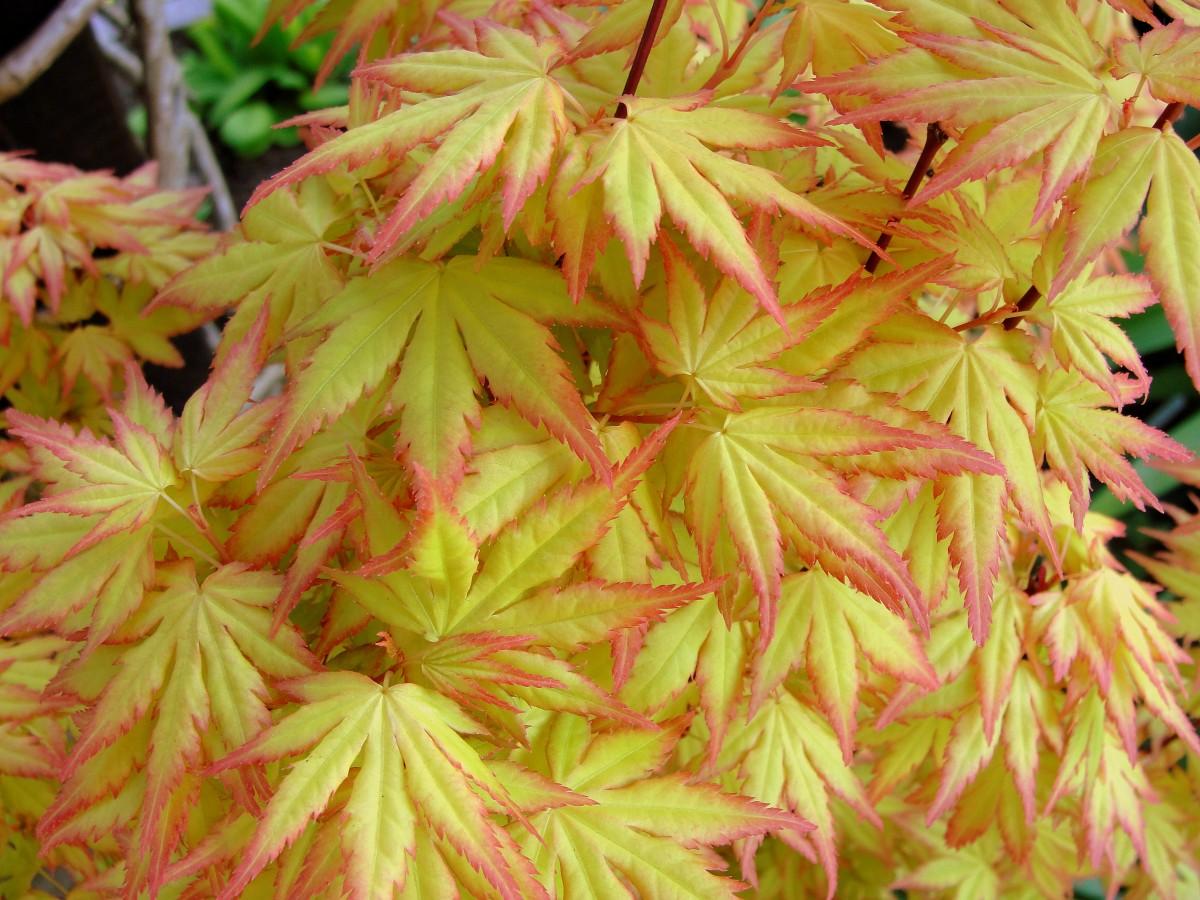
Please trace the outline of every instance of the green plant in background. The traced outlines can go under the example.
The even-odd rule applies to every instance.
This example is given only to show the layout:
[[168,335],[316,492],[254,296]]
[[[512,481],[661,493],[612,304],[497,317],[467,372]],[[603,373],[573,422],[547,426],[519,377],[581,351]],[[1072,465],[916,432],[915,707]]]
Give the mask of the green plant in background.
[[275,128],[276,124],[302,112],[347,103],[349,62],[336,68],[324,83],[315,78],[331,46],[329,36],[300,42],[305,23],[304,17],[260,31],[268,0],[214,0],[212,17],[189,26],[186,33],[195,49],[182,54],[183,73],[191,96],[205,124],[234,152],[245,157],[259,156],[272,146],[293,146],[300,141],[295,128]]

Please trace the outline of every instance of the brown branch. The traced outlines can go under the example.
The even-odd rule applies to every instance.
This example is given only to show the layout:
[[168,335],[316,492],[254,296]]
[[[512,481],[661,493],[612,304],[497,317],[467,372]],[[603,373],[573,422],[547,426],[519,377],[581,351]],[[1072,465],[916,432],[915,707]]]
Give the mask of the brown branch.
[[1005,320],[1004,325],[1005,330],[1013,331],[1020,322],[1022,315],[1033,307],[1041,297],[1040,290],[1032,284],[1018,301],[1016,305]]
[[1153,126],[1155,129],[1164,130],[1170,125],[1183,113],[1186,105],[1181,102],[1171,102],[1164,108]]
[[[225,177],[204,127],[191,110],[187,108],[182,114],[182,127],[190,144],[191,154],[199,171],[209,186],[214,209],[214,220],[220,229],[226,231],[231,230],[238,222],[238,214],[233,202]],[[106,59],[138,90],[144,89],[144,68],[140,58],[127,49],[118,41],[97,35],[99,46]]]
[[[936,153],[948,138],[937,122],[928,123],[925,144],[902,193],[905,202],[910,201],[916,193],[918,187],[929,171]],[[899,220],[899,216],[891,216],[876,244],[880,251],[886,251],[893,235],[887,230]],[[873,250],[864,264],[864,271],[874,274],[880,261],[880,253]]]
[[65,48],[86,26],[92,14],[104,0],[63,0],[56,10],[38,29],[32,36],[0,60],[0,102],[4,102],[20,93],[49,67]]
[[[654,0],[633,59],[622,96],[633,96],[643,75],[658,30],[665,12],[667,0]],[[615,114],[616,118],[626,118],[628,114],[627,106],[623,100],[618,105]]]
[[158,164],[158,182],[162,187],[175,188],[184,187],[187,178],[189,137],[185,125],[187,109],[179,66],[172,51],[166,26],[163,0],[133,0],[133,15],[137,28],[144,73],[143,90],[147,114],[147,143],[149,152]]

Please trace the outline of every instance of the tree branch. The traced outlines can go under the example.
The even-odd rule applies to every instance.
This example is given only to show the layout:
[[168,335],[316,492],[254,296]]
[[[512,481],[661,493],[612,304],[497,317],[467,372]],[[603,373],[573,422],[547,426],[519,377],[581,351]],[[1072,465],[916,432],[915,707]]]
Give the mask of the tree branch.
[[[634,95],[644,72],[647,61],[666,8],[666,0],[654,0],[633,59],[622,96],[630,96]],[[616,118],[627,118],[628,112],[625,102],[620,101],[615,112]]]
[[57,9],[38,29],[34,34],[0,61],[0,102],[4,102],[20,93],[49,67],[65,48],[86,26],[92,14],[104,0],[64,0]]
[[183,187],[186,183],[188,166],[187,151],[189,141],[185,124],[187,109],[179,66],[173,54],[166,25],[163,0],[133,0],[133,17],[137,27],[144,72],[144,96],[147,112],[147,143],[149,152],[158,164],[158,181],[161,186],[171,188]]
[[1028,312],[1037,302],[1041,297],[1040,290],[1032,284],[1018,301],[1016,305],[1003,322],[1005,330],[1013,331],[1020,322],[1023,313]]
[[[925,144],[902,193],[903,198],[907,202],[915,195],[918,187],[929,171],[936,154],[948,137],[936,121],[927,125]],[[893,235],[887,229],[899,220],[899,216],[891,216],[876,243],[880,251],[886,251]],[[864,264],[864,271],[874,274],[880,261],[880,254],[873,250]]]
[[[209,186],[214,209],[214,219],[221,230],[229,231],[238,223],[238,216],[223,172],[204,127],[189,107],[181,113],[183,129],[190,143],[191,153],[197,167]],[[139,58],[118,41],[98,35],[97,39],[101,50],[107,60],[118,69],[135,88],[144,90],[144,66]]]

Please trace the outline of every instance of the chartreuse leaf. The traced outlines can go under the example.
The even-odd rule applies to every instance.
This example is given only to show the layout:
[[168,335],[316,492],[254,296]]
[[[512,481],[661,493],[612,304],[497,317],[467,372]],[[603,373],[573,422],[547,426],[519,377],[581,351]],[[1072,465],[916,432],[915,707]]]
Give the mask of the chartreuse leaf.
[[418,516],[405,541],[353,572],[329,572],[361,608],[390,628],[389,638],[408,678],[450,697],[497,726],[518,732],[514,702],[645,725],[649,722],[609,694],[571,662],[537,649],[572,650],[644,623],[711,590],[711,586],[686,584],[659,588],[652,584],[589,582],[551,588],[601,536],[612,518],[617,515],[674,424],[670,422],[636,446],[616,471],[612,486],[596,479],[562,487],[482,545],[435,485],[420,486]]
[[807,573],[789,576],[783,581],[776,635],[756,663],[752,704],[757,706],[795,668],[804,665],[821,705],[837,734],[845,762],[850,763],[857,720],[860,654],[883,672],[928,688],[936,687],[937,677],[906,623],[879,603],[817,569]]
[[1195,292],[1200,272],[1200,163],[1178,135],[1170,128],[1161,137],[1147,203],[1146,217],[1139,230],[1146,258],[1146,270],[1159,291],[1160,299],[1194,384],[1200,385],[1200,316],[1196,306]]
[[[101,440],[85,430],[77,434],[70,426],[38,419],[10,410],[7,414],[13,435],[19,435],[41,455],[38,468],[58,489],[24,507],[0,524],[3,552],[9,567],[21,566],[32,576],[14,603],[0,614],[0,633],[9,634],[62,625],[73,614],[87,606],[88,648],[93,649],[108,638],[139,606],[144,588],[153,577],[151,546],[155,518],[178,478],[169,454],[154,434],[116,409],[110,412],[116,433],[113,441]],[[27,543],[32,540],[41,544],[35,549]]]
[[658,897],[732,897],[740,885],[708,871],[723,865],[716,856],[688,849],[728,843],[736,839],[784,830],[799,833],[812,827],[801,818],[763,804],[672,775],[652,776],[678,737],[669,731],[653,732],[616,731],[592,736],[560,718],[553,722],[528,762],[580,796],[581,801],[547,810],[530,819],[542,842],[530,835],[521,836],[522,847],[537,866],[542,883],[555,896],[594,896],[625,895],[625,879],[642,895]]
[[1135,344],[1114,318],[1122,319],[1141,312],[1154,302],[1152,287],[1144,277],[1126,275],[1095,278],[1074,283],[1055,296],[1052,302],[1041,301],[1031,309],[1028,319],[1048,327],[1056,357],[1063,368],[1073,368],[1117,398],[1121,397],[1121,388],[1109,365],[1110,360],[1132,373],[1140,384],[1148,387],[1149,376],[1142,364]]
[[327,142],[259,188],[251,203],[270,195],[277,188],[345,165],[355,170],[383,154],[394,160],[416,147],[439,139],[438,146],[403,192],[398,203],[376,235],[372,258],[379,259],[425,215],[459,196],[476,174],[497,164],[503,179],[502,214],[506,230],[533,191],[547,177],[552,153],[568,129],[563,88],[548,72],[558,48],[553,41],[538,42],[532,35],[477,19],[477,50],[454,49],[404,54],[360,70],[366,79],[430,96]]
[[288,454],[324,423],[339,416],[365,392],[378,387],[391,367],[401,361],[395,394],[403,405],[399,435],[412,462],[438,480],[457,481],[462,475],[462,455],[469,444],[468,426],[478,421],[483,379],[491,394],[536,425],[542,424],[601,474],[609,470],[593,422],[573,386],[565,364],[554,351],[555,340],[538,319],[554,319],[556,309],[566,313],[571,305],[559,276],[539,265],[515,259],[480,260],[460,256],[444,264],[400,259],[370,275],[354,279],[306,325],[308,330],[330,330],[291,386],[258,481],[264,486]]
[[664,240],[660,245],[667,268],[668,321],[664,323],[648,319],[642,326],[643,337],[660,372],[682,379],[686,385],[723,408],[736,409],[739,398],[778,396],[815,387],[811,381],[771,364],[774,359],[806,336],[837,308],[838,291],[821,292],[781,308],[786,328],[764,313],[751,296],[733,279],[724,278],[710,298],[687,261]]
[[1163,102],[1178,101],[1194,106],[1200,105],[1200,82],[1192,65],[1196,53],[1200,51],[1200,32],[1195,27],[1195,22],[1180,20],[1152,29],[1139,40],[1123,43],[1118,52],[1118,59],[1123,69],[1145,77],[1151,94]]
[[[179,840],[179,801],[192,789],[187,774],[197,771],[204,756],[243,745],[269,724],[266,678],[295,678],[308,673],[317,665],[298,633],[289,627],[271,635],[271,607],[282,584],[278,576],[234,566],[218,569],[198,584],[191,562],[157,569],[164,588],[150,597],[128,627],[143,636],[136,646],[126,652],[72,749],[64,770],[65,792],[39,823],[40,834],[50,845],[67,838],[86,816],[83,797],[94,803],[126,779],[142,810],[134,834],[130,859],[142,871],[137,877],[153,890],[164,884],[166,867]],[[133,773],[98,781],[93,761],[102,762],[100,754],[136,725],[144,746],[144,765],[135,783]]]
[[1166,462],[1182,463],[1192,458],[1192,452],[1165,434],[1137,420],[1103,407],[1108,399],[1100,388],[1072,373],[1059,370],[1047,376],[1038,417],[1039,449],[1070,487],[1076,523],[1080,529],[1088,506],[1088,471],[1105,484],[1119,500],[1132,502],[1136,508],[1158,507],[1158,500],[1148,489],[1125,457],[1157,458]]
[[[372,39],[382,34],[389,36],[388,47],[403,46],[429,26],[437,12],[438,4],[435,0],[422,0],[397,6],[386,0],[332,0],[320,14],[308,20],[297,40],[304,40],[332,32],[332,41],[317,71],[316,83],[320,85],[356,44],[369,45]],[[289,28],[300,28],[297,19],[308,5],[307,0],[269,0],[259,27],[258,38],[262,38],[274,22],[288,23]]]
[[981,37],[915,32],[905,38],[919,49],[889,57],[882,65],[866,64],[806,86],[838,95],[864,95],[875,101],[840,118],[844,122],[895,120],[952,123],[964,132],[928,184],[918,191],[913,202],[923,203],[968,179],[977,179],[1002,168],[1016,165],[1044,149],[1040,195],[1033,214],[1036,221],[1052,207],[1068,186],[1085,173],[1116,104],[1092,66],[1098,48],[1085,32],[1079,45],[1066,52],[1049,51],[1040,33],[1029,34],[1019,21],[1016,34],[991,25]]
[[1054,545],[1029,432],[1037,395],[1036,371],[1030,363],[1031,346],[1027,336],[1016,332],[988,332],[975,340],[924,317],[900,315],[878,330],[879,342],[857,354],[846,370],[869,388],[897,393],[908,407],[925,411],[936,421],[946,422],[954,433],[994,456],[1004,469],[1003,483],[995,474],[968,474],[940,480],[939,537],[950,537],[950,549],[970,617],[972,635],[982,643],[989,628],[989,604],[1000,562],[1005,496],[1009,494],[1019,516],[1050,548]]
[[418,831],[432,830],[462,854],[506,897],[519,898],[521,877],[511,871],[515,858],[501,850],[513,840],[491,820],[479,791],[511,810],[504,788],[462,736],[480,730],[454,703],[414,684],[381,685],[357,673],[332,671],[288,682],[287,691],[300,707],[211,767],[214,772],[303,754],[279,784],[239,865],[219,896],[235,898],[256,874],[297,837],[308,821],[323,813],[336,789],[356,770],[345,807],[340,842],[350,861],[346,889],[356,898],[388,897],[404,883],[410,868],[429,864],[415,857]]
[[512,605],[533,588],[553,580],[565,572],[584,550],[596,541],[665,442],[676,424],[676,418],[649,435],[623,462],[617,470],[611,487],[600,480],[562,488],[546,499],[544,505],[502,530],[489,547],[478,574],[461,603],[450,611],[447,629],[462,632],[467,621],[480,622]]
[[792,839],[812,843],[825,871],[828,887],[826,897],[833,898],[837,888],[837,863],[835,830],[830,800],[833,794],[850,804],[859,816],[878,827],[880,820],[856,776],[845,763],[835,735],[825,719],[784,690],[777,690],[758,710],[748,724],[731,735],[719,757],[719,764],[736,772],[734,782],[748,795],[760,801],[793,812],[815,826],[811,834]]
[[220,313],[231,307],[238,307],[231,322],[223,330],[232,339],[222,344],[221,355],[254,325],[263,306],[269,309],[267,333],[272,341],[277,340],[285,327],[313,313],[337,291],[344,279],[322,242],[344,213],[345,205],[325,184],[314,180],[296,191],[281,191],[246,213],[239,240],[229,240],[221,251],[181,273],[155,298],[154,307],[169,304]]
[[230,349],[214,370],[212,378],[189,399],[180,418],[179,431],[174,446],[174,460],[181,473],[190,473],[206,481],[223,482],[252,471],[261,460],[262,450],[259,442],[277,411],[277,403],[260,403],[243,412],[250,399],[261,362],[266,321],[264,312],[250,332]]
[[741,199],[759,210],[784,210],[815,229],[868,242],[860,233],[783,186],[770,171],[719,154],[719,149],[765,149],[814,145],[821,140],[782,122],[741,110],[705,105],[709,98],[701,93],[686,99],[627,99],[628,117],[609,120],[602,138],[591,145],[589,170],[581,176],[584,185],[599,178],[603,186],[603,207],[624,244],[636,284],[644,278],[648,256],[664,211],[698,250],[739,283],[772,315],[780,317],[777,295],[726,197]]
[[686,515],[699,545],[701,566],[709,576],[732,575],[736,562],[720,548],[731,544],[760,601],[761,640],[769,642],[773,629],[775,604],[781,589],[784,535],[800,537],[799,554],[893,608],[907,606],[922,617],[925,609],[905,565],[875,524],[882,516],[850,495],[833,463],[843,457],[853,466],[854,459],[891,450],[921,450],[924,462],[946,472],[994,471],[993,463],[971,452],[942,457],[939,451],[964,449],[949,435],[933,436],[891,425],[862,414],[814,406],[772,406],[711,418],[701,423],[707,432],[694,448],[686,478]]

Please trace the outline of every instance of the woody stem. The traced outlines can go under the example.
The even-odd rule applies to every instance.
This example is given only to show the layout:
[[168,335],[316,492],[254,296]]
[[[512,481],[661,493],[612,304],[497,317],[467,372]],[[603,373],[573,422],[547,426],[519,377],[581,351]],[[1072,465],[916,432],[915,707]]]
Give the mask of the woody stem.
[[1018,301],[1016,305],[1004,322],[1004,326],[1005,330],[1012,330],[1018,325],[1021,320],[1020,314],[1025,313],[1034,306],[1041,297],[1040,291],[1036,286],[1031,285]]
[[1155,122],[1153,127],[1160,130],[1164,130],[1178,118],[1182,114],[1185,105],[1180,102],[1170,102],[1162,111],[1158,118]]
[[[658,30],[666,9],[666,0],[654,0],[644,29],[634,56],[622,94],[624,96],[633,96],[642,77]],[[620,101],[615,112],[616,118],[627,118],[628,112],[625,102]]]
[[[916,193],[918,188],[930,169],[935,155],[947,139],[947,136],[936,122],[931,122],[927,127],[925,143],[919,158],[913,169],[902,193],[905,202],[910,201]],[[876,243],[880,251],[885,251],[890,243],[892,236],[888,229],[899,220],[897,215],[889,218],[888,222]],[[864,270],[868,273],[874,273],[880,261],[880,254],[873,250],[864,264]]]

